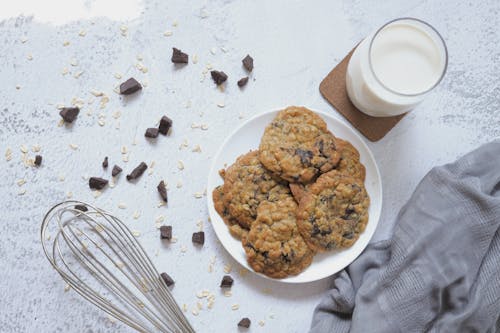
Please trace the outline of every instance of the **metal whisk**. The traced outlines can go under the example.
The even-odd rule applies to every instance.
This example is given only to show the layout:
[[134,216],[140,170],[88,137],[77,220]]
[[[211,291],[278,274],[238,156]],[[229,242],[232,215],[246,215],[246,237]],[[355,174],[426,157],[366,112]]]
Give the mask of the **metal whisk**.
[[71,200],[60,203],[51,208],[44,217],[41,228],[41,239],[44,251],[49,261],[69,286],[86,299],[120,321],[141,332],[195,332],[174,299],[165,282],[160,276],[142,247],[123,222],[109,213],[85,203]]

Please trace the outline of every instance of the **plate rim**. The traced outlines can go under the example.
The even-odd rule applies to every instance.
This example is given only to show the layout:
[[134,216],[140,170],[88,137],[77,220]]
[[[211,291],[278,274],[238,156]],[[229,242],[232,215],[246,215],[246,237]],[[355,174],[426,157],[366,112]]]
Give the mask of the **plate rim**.
[[[381,176],[377,162],[371,150],[368,146],[365,141],[356,131],[343,121],[327,113],[313,109],[307,108],[311,111],[321,116],[329,119],[347,129],[350,133],[356,137],[368,154],[368,157],[373,163],[378,185],[378,193],[375,194],[380,198],[380,207],[378,211],[376,220],[370,221],[370,216],[368,223],[374,223],[373,231],[369,236],[366,244],[354,258],[334,272],[330,272],[306,281],[295,281],[288,278],[280,279],[272,278],[261,273],[254,271],[247,263],[243,264],[228,248],[220,236],[218,230],[213,225],[213,223],[217,223],[213,217],[214,216],[218,217],[225,228],[229,236],[234,238],[227,229],[227,226],[216,211],[213,203],[212,194],[214,188],[209,188],[211,181],[211,175],[218,172],[216,165],[224,149],[230,140],[245,126],[258,118],[274,113],[282,111],[284,109],[276,109],[262,112],[252,116],[242,123],[237,126],[223,141],[213,158],[209,169],[207,183],[207,206],[210,219],[212,220],[212,228],[225,251],[230,254],[233,259],[241,265],[257,276],[273,281],[288,284],[297,284],[315,282],[330,277],[344,269],[357,259],[370,243],[374,235],[381,217],[383,202],[383,186]],[[290,276],[291,279],[301,274],[294,276]]]

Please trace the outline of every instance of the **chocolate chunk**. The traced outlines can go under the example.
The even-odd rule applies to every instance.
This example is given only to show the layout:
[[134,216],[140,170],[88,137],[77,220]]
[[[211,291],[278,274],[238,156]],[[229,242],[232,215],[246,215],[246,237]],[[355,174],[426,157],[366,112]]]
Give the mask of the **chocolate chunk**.
[[168,202],[167,192],[165,184],[163,180],[158,184],[157,188],[158,192],[163,200],[164,202]]
[[192,242],[196,244],[203,245],[205,237],[204,236],[204,232],[202,231],[198,232],[193,233],[192,238]]
[[161,134],[166,135],[168,134],[169,130],[171,127],[173,122],[172,121],[169,117],[165,116],[163,116],[160,121],[159,128],[160,129],[158,129]]
[[36,166],[40,166],[42,161],[42,156],[40,155],[36,155],[35,158],[34,163]]
[[248,77],[243,77],[245,78],[241,78],[237,83],[237,84],[239,87],[243,87],[247,84],[249,79]]
[[354,237],[354,233],[352,232],[347,232],[349,233],[345,233],[341,236],[344,238],[348,239],[352,239]]
[[121,173],[122,171],[122,167],[121,169],[118,165],[114,165],[113,169],[112,170],[112,176],[114,177]]
[[168,287],[172,286],[175,282],[174,281],[167,273],[164,272],[160,274],[161,277]]
[[253,58],[249,55],[247,55],[242,61],[243,65],[246,70],[250,72],[252,71],[254,67],[253,62]]
[[75,120],[79,113],[80,109],[77,107],[63,107],[59,113],[63,120],[68,123],[72,123]]
[[215,70],[211,71],[211,76],[214,82],[218,85],[220,85],[226,81],[228,77],[223,71],[218,71]]
[[84,212],[88,211],[88,208],[84,205],[76,205],[75,204],[74,209]]
[[144,172],[147,168],[147,167],[146,163],[142,162],[131,172],[131,173],[126,176],[127,180],[133,180],[139,178]]
[[187,64],[188,62],[188,55],[180,50],[174,47],[171,59],[172,62],[178,64]]
[[120,85],[120,94],[125,95],[133,94],[134,93],[142,89],[141,85],[138,81],[133,78],[129,78],[129,79],[121,84]]
[[305,150],[298,148],[295,150],[295,154],[297,154],[300,158],[301,164],[303,164],[305,166],[310,166],[311,164],[311,160],[313,157],[313,152],[309,150]]
[[105,170],[108,166],[108,157],[106,156],[103,161],[102,164],[102,166]]
[[248,328],[250,327],[251,322],[249,318],[242,318],[238,324],[239,327]]
[[91,177],[89,180],[89,187],[92,189],[100,190],[104,188],[108,183],[108,180],[102,178],[96,177]]
[[223,288],[231,288],[233,284],[234,281],[231,276],[227,275],[224,275],[222,280],[220,284],[220,287]]
[[172,226],[161,226],[160,229],[160,238],[163,239],[171,240],[172,236]]
[[145,133],[145,137],[150,138],[157,138],[158,136],[159,131],[158,128],[148,128]]

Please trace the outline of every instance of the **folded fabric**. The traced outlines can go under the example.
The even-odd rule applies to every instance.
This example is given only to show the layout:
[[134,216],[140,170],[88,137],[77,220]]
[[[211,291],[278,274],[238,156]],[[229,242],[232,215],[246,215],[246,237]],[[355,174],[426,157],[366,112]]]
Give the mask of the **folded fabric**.
[[341,332],[500,332],[500,140],[485,145],[461,158],[454,163],[432,169],[423,179],[408,202],[398,214],[393,237],[389,240],[372,244],[346,269],[335,276],[332,289],[324,297],[314,312],[310,333]]

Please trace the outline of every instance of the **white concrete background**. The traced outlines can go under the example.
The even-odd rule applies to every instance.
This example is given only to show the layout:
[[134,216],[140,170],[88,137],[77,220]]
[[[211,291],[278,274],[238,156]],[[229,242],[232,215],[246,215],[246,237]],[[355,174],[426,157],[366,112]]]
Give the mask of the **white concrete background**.
[[[341,118],[323,99],[318,90],[319,83],[328,72],[361,38],[386,21],[400,16],[413,16],[429,21],[442,33],[447,42],[450,55],[448,72],[443,82],[424,102],[381,141],[369,144],[379,164],[384,184],[384,210],[375,239],[387,238],[396,215],[419,181],[432,166],[448,162],[481,144],[500,136],[500,29],[500,3],[496,1],[284,1],[140,1],[128,21],[115,21],[119,7],[111,6],[107,16],[71,21],[82,9],[70,6],[49,8],[67,22],[50,23],[44,15],[6,18],[0,25],[0,144],[2,155],[0,166],[0,189],[2,213],[0,219],[0,325],[2,332],[104,332],[129,330],[89,305],[73,292],[65,292],[63,282],[50,267],[41,250],[39,228],[43,214],[55,203],[65,199],[67,192],[116,213],[133,229],[142,232],[140,239],[160,271],[168,271],[177,281],[173,292],[179,303],[186,303],[191,311],[197,300],[195,293],[203,288],[215,292],[217,296],[213,310],[202,310],[199,316],[187,315],[198,332],[234,332],[239,319],[247,315],[252,321],[251,332],[306,332],[309,326],[313,309],[330,283],[328,279],[304,285],[284,285],[249,274],[243,277],[238,274],[239,267],[219,244],[208,222],[205,199],[195,199],[192,193],[204,190],[210,160],[227,134],[248,117],[261,112],[296,104],[330,112]],[[106,154],[111,166],[117,162],[127,173],[141,161],[156,161],[153,175],[144,175],[136,184],[126,183],[123,173],[115,188],[106,190],[100,198],[94,199],[82,175],[110,176],[99,165]],[[85,106],[72,128],[58,127],[58,103],[69,104],[74,96],[89,100],[91,89],[103,90],[111,97],[106,109],[99,110],[97,102]],[[149,83],[142,93],[126,101],[111,91],[120,82],[112,76],[116,71]],[[143,132],[165,113],[174,120],[173,135],[151,144],[144,139]],[[200,83],[201,73],[208,62],[229,74],[229,84],[224,94],[217,90],[209,78]],[[20,161],[22,145],[41,144],[44,159],[42,168],[25,168]],[[153,219],[161,213],[172,226],[179,242],[167,247],[160,242]],[[199,57],[199,62],[176,71],[170,62],[172,45]],[[235,81],[245,74],[240,61],[248,52],[255,58],[255,70],[247,87],[240,92]],[[218,286],[226,263],[233,264],[233,296],[228,298],[220,294]],[[169,207],[157,207],[156,183],[163,178],[170,182]],[[193,247],[190,238],[199,219],[205,221],[206,243],[201,251]],[[142,55],[149,72],[144,75],[134,67],[137,55]],[[123,144],[130,149],[130,161],[123,164],[119,150]],[[19,196],[16,180],[26,178],[25,196]],[[110,114],[121,109],[120,130],[115,129],[116,121]],[[209,130],[191,129],[192,122],[209,124]],[[217,256],[214,273],[206,271],[212,255]],[[97,124],[98,112],[106,113],[106,125],[102,127]],[[7,163],[2,156],[9,146],[13,151],[13,159]],[[128,26],[127,38],[119,33],[122,24]],[[177,160],[183,160],[186,167],[182,172],[177,169]],[[190,152],[195,144],[201,144],[202,153]],[[179,151],[179,146],[186,138],[190,147]],[[140,219],[134,220],[131,216],[136,209],[142,213]],[[89,9],[99,2],[85,1],[84,8]],[[117,209],[118,202],[127,203],[127,210]],[[79,145],[77,152],[69,149],[70,142]],[[210,15],[204,19],[199,16],[202,8]],[[233,303],[240,303],[239,311],[230,310]],[[165,30],[173,30],[172,37],[162,36]],[[72,75],[80,70],[85,72],[77,79]],[[73,58],[78,60],[78,67],[69,65]],[[72,74],[60,75],[65,66]],[[185,185],[181,188],[174,187],[179,179]],[[16,9],[10,10],[1,11],[17,15]],[[209,52],[212,46],[217,49],[215,56]],[[85,37],[78,36],[81,29],[87,32]],[[257,324],[260,319],[265,321],[263,328]],[[1,6],[16,6],[3,1]]]

